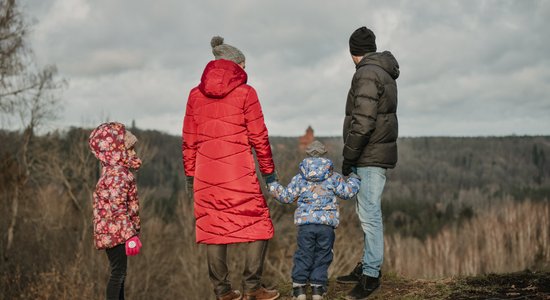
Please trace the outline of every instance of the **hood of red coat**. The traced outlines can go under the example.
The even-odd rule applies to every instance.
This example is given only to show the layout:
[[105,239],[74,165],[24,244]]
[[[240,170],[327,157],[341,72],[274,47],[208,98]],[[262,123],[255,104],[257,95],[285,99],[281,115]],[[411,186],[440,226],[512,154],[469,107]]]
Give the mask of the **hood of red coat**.
[[101,162],[103,166],[121,166],[137,170],[141,165],[141,161],[135,154],[135,152],[129,152],[124,143],[125,139],[126,130],[123,124],[116,122],[111,122],[107,123],[103,123],[93,130],[89,138],[89,147],[96,158]]
[[213,98],[223,98],[233,90],[239,86],[247,82],[247,74],[238,64],[228,60],[220,59],[211,61],[207,64],[202,75],[200,84],[199,85],[199,90],[208,97]]

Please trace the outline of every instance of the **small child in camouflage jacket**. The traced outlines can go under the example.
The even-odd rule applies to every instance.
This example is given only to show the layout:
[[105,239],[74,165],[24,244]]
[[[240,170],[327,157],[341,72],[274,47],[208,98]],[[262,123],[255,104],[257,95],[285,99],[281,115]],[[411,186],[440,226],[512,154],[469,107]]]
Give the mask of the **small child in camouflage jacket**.
[[294,258],[294,264],[292,274],[294,299],[305,299],[305,285],[309,283],[312,287],[314,299],[321,299],[326,292],[328,279],[328,268],[333,259],[334,230],[339,224],[339,215],[337,197],[344,199],[351,199],[358,193],[360,185],[360,178],[354,173],[346,180],[339,174],[333,171],[333,163],[329,158],[320,157],[327,152],[324,145],[318,141],[313,141],[306,150],[309,157],[305,158],[300,164],[300,173],[293,177],[289,185],[285,187],[276,181],[267,184],[269,191],[274,198],[280,202],[288,204],[297,200],[297,208],[294,214],[294,223],[298,226],[297,249]]

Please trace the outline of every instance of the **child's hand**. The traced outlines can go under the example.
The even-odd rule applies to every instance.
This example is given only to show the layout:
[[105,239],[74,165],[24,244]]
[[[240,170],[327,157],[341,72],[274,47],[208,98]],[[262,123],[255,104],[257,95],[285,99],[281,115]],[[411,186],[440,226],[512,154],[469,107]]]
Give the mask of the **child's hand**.
[[359,179],[357,180],[361,180],[362,179],[358,176],[359,175],[354,172],[353,172],[351,173],[350,173],[349,177]]
[[268,184],[267,185],[267,191],[275,198],[277,198],[278,194],[279,194],[277,190],[277,186],[281,185],[277,182],[279,181],[275,181]]
[[125,244],[126,255],[129,256],[134,256],[138,254],[139,254],[142,244],[140,241],[139,237],[136,235],[127,240]]

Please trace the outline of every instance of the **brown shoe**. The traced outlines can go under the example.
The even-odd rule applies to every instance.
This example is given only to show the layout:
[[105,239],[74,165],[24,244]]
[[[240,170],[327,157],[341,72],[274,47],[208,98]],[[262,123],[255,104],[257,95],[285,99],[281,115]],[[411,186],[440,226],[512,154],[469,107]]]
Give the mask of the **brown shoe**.
[[260,287],[260,288],[254,291],[248,292],[245,293],[243,298],[241,299],[246,300],[272,300],[277,299],[280,295],[278,291],[276,290],[269,290],[263,287]]
[[241,295],[240,291],[236,290],[232,290],[228,292],[218,297],[217,296],[217,300],[226,300],[241,299]]

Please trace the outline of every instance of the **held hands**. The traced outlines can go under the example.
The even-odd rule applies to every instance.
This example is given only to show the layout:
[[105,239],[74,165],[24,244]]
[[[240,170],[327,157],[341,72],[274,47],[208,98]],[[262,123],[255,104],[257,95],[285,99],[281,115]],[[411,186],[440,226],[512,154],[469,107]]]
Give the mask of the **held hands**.
[[356,170],[355,170],[348,176],[351,178],[355,178],[359,180],[361,180],[361,179],[356,172]]
[[262,172],[262,176],[265,182],[266,186],[267,186],[271,183],[278,181],[278,177],[276,173],[277,172],[274,172],[270,174],[263,174]]
[[139,254],[142,244],[140,241],[139,237],[136,235],[127,240],[125,244],[126,255],[129,256],[134,256],[138,254]]
[[353,171],[354,165],[354,163],[348,160],[344,159],[342,166],[342,175],[346,176],[350,175]]

